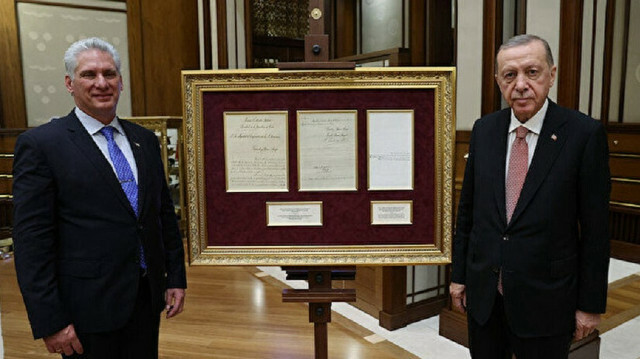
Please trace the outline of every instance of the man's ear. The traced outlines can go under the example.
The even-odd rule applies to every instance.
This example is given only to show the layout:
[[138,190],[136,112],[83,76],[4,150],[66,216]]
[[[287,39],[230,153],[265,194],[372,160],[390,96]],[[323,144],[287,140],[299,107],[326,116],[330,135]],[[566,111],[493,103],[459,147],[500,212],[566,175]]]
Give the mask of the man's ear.
[[72,81],[69,75],[65,75],[65,85],[68,91],[72,96],[73,94],[73,90],[71,82],[73,82]]

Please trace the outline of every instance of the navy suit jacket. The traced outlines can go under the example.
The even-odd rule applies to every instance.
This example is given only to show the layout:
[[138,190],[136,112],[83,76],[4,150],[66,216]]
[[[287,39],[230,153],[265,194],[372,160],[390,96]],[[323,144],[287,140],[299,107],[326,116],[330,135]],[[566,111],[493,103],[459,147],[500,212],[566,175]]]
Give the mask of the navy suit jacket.
[[135,214],[110,164],[73,112],[68,115],[21,134],[16,142],[13,174],[15,263],[19,283],[35,339],[50,335],[72,323],[78,332],[92,333],[115,330],[124,326],[133,311],[140,279],[139,250],[141,243],[144,249],[154,310],[160,313],[164,307],[165,288],[186,288],[186,281],[183,246],[173,206],[165,179],[158,141],[154,133],[130,122],[120,120],[132,149],[138,170],[139,216]]
[[452,281],[466,285],[468,314],[481,324],[489,318],[497,292],[498,273],[502,270],[506,317],[514,333],[523,337],[536,337],[571,333],[574,327],[576,309],[593,313],[604,313],[606,304],[607,278],[609,258],[608,213],[610,186],[607,140],[602,124],[581,113],[561,107],[549,100],[549,105],[523,188],[510,223],[506,223],[505,186],[505,167],[510,108],[483,117],[474,123],[459,206],[453,248],[453,262]]

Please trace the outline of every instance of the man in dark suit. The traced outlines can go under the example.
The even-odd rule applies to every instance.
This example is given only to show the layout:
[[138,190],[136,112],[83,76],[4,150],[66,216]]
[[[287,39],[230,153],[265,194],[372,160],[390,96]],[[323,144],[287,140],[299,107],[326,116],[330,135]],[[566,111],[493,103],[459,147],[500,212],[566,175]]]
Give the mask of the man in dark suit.
[[119,55],[109,43],[95,37],[73,43],[65,54],[66,86],[77,106],[67,115],[24,133],[17,139],[13,173],[15,261],[18,279],[34,336],[43,339],[49,352],[75,358],[157,358],[160,312],[166,308],[169,319],[183,310],[186,284],[183,246],[165,178],[158,140],[153,132],[116,117],[116,109],[122,86]]
[[453,247],[453,267],[450,291],[454,307],[468,314],[470,352],[474,358],[511,358],[512,352],[518,358],[567,358],[571,340],[585,337],[595,329],[606,306],[607,278],[609,258],[608,207],[610,188],[607,140],[603,125],[581,113],[558,106],[546,97],[555,80],[556,70],[548,43],[537,36],[521,35],[508,40],[498,51],[495,77],[504,98],[510,107],[479,119],[473,127],[460,201]]

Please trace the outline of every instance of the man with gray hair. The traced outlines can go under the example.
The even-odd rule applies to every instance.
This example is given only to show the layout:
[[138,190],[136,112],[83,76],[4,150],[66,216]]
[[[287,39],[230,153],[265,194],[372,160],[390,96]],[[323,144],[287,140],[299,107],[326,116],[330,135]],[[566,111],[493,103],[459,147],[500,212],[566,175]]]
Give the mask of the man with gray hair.
[[476,120],[472,131],[453,243],[451,297],[454,308],[467,313],[470,352],[473,358],[535,358],[567,358],[571,341],[582,339],[594,331],[606,306],[609,254],[608,213],[610,186],[607,140],[603,124],[583,114],[557,105],[548,98],[549,89],[553,86],[556,70],[548,43],[535,35],[521,35],[508,40],[497,52],[495,77],[508,108]]
[[153,132],[117,117],[116,110],[122,86],[119,55],[112,45],[98,38],[90,38],[73,43],[65,54],[65,84],[76,105],[69,114],[20,135],[16,143],[13,173],[15,263],[19,283],[35,339],[42,337],[49,352],[61,354],[65,358],[157,358],[160,314],[164,308],[168,319],[183,311],[186,283],[183,245],[165,177],[158,140]]

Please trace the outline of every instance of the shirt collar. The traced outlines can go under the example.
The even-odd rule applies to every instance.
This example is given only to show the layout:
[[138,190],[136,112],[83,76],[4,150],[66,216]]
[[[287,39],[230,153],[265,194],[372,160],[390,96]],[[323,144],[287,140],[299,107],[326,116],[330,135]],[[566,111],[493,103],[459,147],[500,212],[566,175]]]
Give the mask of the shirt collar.
[[[75,107],[75,113],[78,118],[83,126],[88,132],[90,135],[94,135],[100,131],[105,125],[96,119],[81,110],[77,107]],[[123,129],[116,115],[108,126],[114,127],[120,134],[124,134]]]
[[516,128],[520,126],[524,126],[531,132],[535,133],[536,135],[540,135],[543,123],[548,107],[549,100],[546,99],[541,109],[531,118],[524,123],[521,123],[515,116],[513,110],[511,110],[511,120],[509,128],[509,133],[513,132]]

